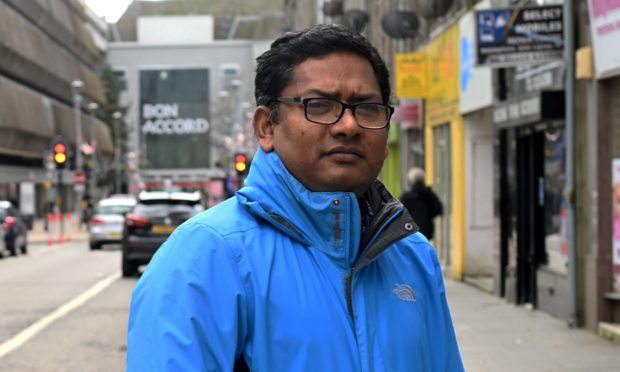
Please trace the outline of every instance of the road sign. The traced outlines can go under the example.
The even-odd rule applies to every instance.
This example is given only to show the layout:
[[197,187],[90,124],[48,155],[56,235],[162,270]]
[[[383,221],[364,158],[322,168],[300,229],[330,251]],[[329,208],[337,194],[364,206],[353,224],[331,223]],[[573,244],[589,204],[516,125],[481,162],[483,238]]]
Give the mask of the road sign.
[[74,185],[84,185],[86,182],[86,177],[84,172],[82,171],[76,171],[74,175]]

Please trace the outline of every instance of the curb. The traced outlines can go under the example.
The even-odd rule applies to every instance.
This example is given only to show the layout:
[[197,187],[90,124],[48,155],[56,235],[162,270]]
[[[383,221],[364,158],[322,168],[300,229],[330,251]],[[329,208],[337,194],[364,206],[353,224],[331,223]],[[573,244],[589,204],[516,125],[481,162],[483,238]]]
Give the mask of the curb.
[[[70,240],[66,240],[61,243],[56,241],[54,241],[53,245],[59,245],[68,243],[73,242],[83,242],[88,241],[88,237],[82,237],[78,238],[71,238]],[[28,244],[37,245],[49,245],[48,242],[47,238],[39,238],[37,239],[28,239]]]
[[600,322],[598,328],[598,335],[603,338],[609,340],[618,345],[620,345],[620,323],[612,323]]

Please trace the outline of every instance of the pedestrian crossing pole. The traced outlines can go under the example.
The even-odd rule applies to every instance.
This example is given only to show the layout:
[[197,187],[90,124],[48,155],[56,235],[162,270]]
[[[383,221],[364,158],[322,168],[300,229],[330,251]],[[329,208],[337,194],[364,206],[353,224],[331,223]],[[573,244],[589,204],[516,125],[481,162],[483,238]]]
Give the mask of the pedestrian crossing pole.
[[62,175],[62,170],[57,170],[57,202],[58,214],[57,219],[59,223],[60,230],[59,243],[62,243],[64,240],[64,221],[63,216],[64,212],[63,203],[63,198]]

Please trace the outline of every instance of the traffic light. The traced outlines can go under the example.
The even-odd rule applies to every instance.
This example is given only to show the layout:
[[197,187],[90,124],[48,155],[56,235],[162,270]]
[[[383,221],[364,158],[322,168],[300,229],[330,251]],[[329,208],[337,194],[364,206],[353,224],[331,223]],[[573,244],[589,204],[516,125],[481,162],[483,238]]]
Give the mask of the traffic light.
[[246,173],[248,164],[247,163],[247,155],[244,153],[235,153],[234,156],[234,168],[238,175],[243,175]]
[[55,165],[57,169],[65,168],[68,162],[68,147],[65,142],[61,140],[56,140],[52,145],[52,158]]

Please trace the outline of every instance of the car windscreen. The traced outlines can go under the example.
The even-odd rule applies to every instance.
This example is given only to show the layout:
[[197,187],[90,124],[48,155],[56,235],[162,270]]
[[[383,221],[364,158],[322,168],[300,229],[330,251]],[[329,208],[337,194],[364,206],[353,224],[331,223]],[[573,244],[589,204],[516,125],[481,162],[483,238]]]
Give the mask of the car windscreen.
[[192,202],[168,200],[164,202],[158,201],[148,201],[142,202],[135,207],[133,213],[144,216],[149,216],[171,214],[181,213],[186,214],[193,215],[199,212],[203,209],[201,205]]
[[118,215],[127,213],[133,208],[132,206],[122,205],[107,205],[105,206],[99,206],[97,207],[95,212],[96,214],[105,215]]

